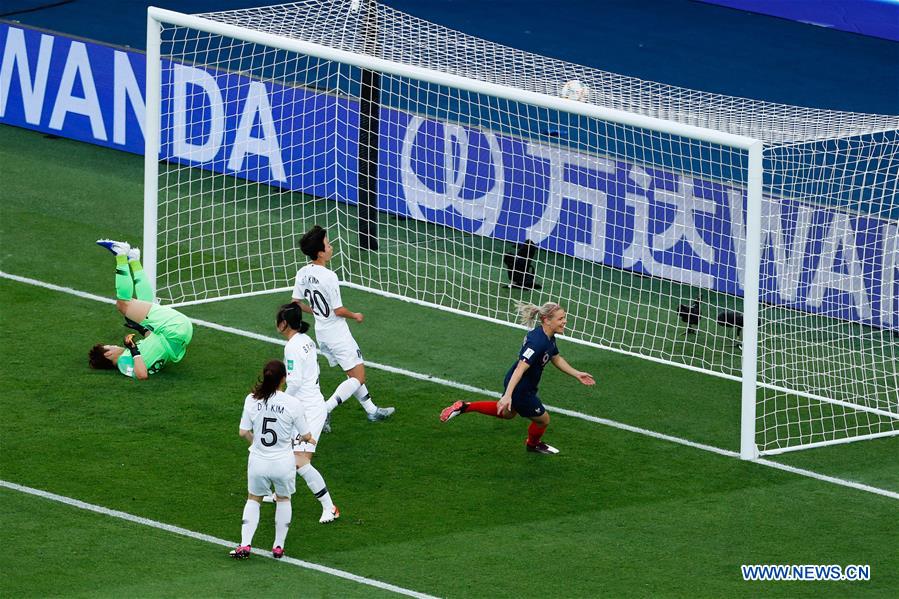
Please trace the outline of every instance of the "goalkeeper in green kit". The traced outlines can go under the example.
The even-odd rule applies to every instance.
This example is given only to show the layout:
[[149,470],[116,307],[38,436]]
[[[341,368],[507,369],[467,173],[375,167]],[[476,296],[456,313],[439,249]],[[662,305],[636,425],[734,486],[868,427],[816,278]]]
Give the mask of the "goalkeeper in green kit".
[[193,328],[190,319],[173,309],[153,303],[153,293],[140,262],[140,250],[124,242],[103,239],[96,241],[98,245],[111,251],[116,257],[115,281],[116,285],[116,306],[126,319],[125,326],[134,329],[144,337],[138,341],[133,333],[124,337],[124,346],[97,344],[89,351],[89,366],[95,369],[118,369],[123,375],[143,380],[156,373],[170,362],[179,362],[185,355],[187,346],[192,338]]

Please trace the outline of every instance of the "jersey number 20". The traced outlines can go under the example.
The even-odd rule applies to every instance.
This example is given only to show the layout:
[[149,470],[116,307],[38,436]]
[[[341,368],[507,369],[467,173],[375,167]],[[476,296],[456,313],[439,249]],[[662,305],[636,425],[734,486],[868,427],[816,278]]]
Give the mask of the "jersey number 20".
[[306,289],[304,295],[312,310],[315,315],[323,317],[328,317],[330,314],[330,308],[322,293],[317,290]]

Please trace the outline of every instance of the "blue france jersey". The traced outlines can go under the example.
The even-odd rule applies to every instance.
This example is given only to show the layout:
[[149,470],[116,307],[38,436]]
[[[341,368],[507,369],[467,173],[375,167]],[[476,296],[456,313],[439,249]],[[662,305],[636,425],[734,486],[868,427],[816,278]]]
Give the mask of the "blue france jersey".
[[505,385],[509,381],[519,361],[524,361],[528,363],[529,367],[516,387],[514,394],[536,392],[542,375],[544,366],[559,352],[554,338],[549,338],[543,330],[542,326],[538,326],[526,335],[524,342],[520,350],[518,359],[511,367],[505,376]]

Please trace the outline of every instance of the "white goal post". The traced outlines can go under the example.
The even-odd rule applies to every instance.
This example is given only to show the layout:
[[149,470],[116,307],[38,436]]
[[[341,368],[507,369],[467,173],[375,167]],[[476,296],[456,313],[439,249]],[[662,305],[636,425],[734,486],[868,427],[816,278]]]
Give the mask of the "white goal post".
[[798,108],[693,91],[629,78],[508,48],[426,22],[369,0],[308,0],[292,4],[198,15],[148,9],[144,243],[145,268],[161,302],[182,305],[284,290],[304,260],[295,243],[310,224],[323,224],[338,249],[333,266],[347,286],[513,326],[515,300],[558,301],[569,311],[569,338],[576,342],[741,382],[740,453],[743,459],[899,433],[899,117]]

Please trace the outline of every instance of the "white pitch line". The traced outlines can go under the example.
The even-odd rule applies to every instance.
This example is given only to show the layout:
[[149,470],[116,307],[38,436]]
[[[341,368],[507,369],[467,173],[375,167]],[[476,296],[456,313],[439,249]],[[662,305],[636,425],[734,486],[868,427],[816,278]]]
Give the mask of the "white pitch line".
[[109,304],[115,304],[115,300],[107,297],[96,295],[66,287],[64,287],[30,278],[15,275],[0,271],[0,277],[11,280],[56,291],[76,296],[82,298]]
[[754,462],[756,463],[776,469],[813,478],[823,481],[879,495],[899,501],[899,493],[871,486],[826,475],[765,459],[759,459]]
[[[119,519],[193,539],[230,548],[235,547],[234,543],[223,539],[119,511],[33,488],[6,481],[0,479],[0,487],[32,495],[80,509]],[[348,572],[306,561],[284,556],[279,561],[303,568],[320,572],[358,583],[412,597],[423,599],[437,599],[436,597],[387,583],[353,574]],[[253,554],[274,559],[271,552],[257,549],[252,549]]]
[[[630,425],[570,410],[546,405],[548,411],[669,442],[733,458],[740,458],[739,453]],[[899,493],[795,467],[765,459],[758,459],[751,463],[777,469],[821,481],[899,500]],[[500,393],[440,378],[366,360],[366,366],[399,375],[490,397],[499,398]],[[0,270],[0,277],[107,303],[115,303],[111,300],[98,296],[24,277],[11,275]],[[196,324],[216,330],[265,342],[281,345],[286,344],[283,340],[198,319],[190,319]]]

